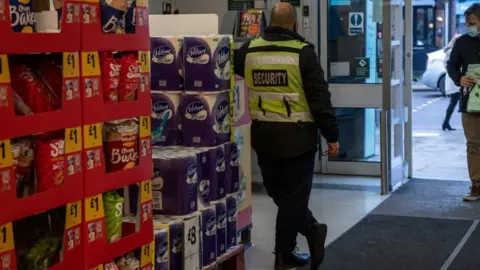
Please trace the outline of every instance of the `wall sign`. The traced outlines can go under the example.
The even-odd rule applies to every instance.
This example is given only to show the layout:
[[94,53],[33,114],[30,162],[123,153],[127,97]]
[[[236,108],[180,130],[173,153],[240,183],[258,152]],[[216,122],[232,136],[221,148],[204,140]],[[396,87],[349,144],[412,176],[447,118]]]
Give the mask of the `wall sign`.
[[350,12],[349,15],[349,35],[354,35],[363,34],[364,32],[364,13],[362,12]]
[[254,7],[254,0],[228,0],[228,10],[244,10],[253,9]]
[[295,7],[300,7],[301,5],[301,0],[281,0],[281,2],[285,2],[289,3]]
[[355,58],[355,71],[354,76],[355,74],[355,79],[368,79],[370,76],[370,59],[367,57],[359,57]]

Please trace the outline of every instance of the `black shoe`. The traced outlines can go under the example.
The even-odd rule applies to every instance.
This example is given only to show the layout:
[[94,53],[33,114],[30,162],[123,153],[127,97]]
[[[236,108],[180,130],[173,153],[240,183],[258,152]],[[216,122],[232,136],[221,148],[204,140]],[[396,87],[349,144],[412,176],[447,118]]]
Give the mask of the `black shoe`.
[[296,252],[298,251],[294,251],[290,253],[283,253],[279,252],[275,253],[275,264],[274,269],[276,270],[280,270],[295,269],[298,267],[302,267],[308,264],[309,260],[309,255],[307,254],[301,254]]
[[453,131],[457,130],[453,128],[449,125],[451,124],[443,124],[442,126],[442,130],[444,131],[448,130],[449,131]]
[[306,237],[307,239],[311,257],[311,270],[317,270],[322,263],[324,258],[325,252],[325,242],[327,234],[327,224],[322,224],[316,223],[308,230]]

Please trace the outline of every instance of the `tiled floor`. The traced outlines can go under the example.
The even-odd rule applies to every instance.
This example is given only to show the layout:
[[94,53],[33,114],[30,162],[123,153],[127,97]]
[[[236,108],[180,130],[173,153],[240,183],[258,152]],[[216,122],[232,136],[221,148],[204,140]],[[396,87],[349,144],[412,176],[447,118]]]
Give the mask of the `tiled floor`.
[[[347,177],[317,176],[315,180],[316,184],[324,184],[321,189],[314,189],[311,196],[310,207],[315,216],[320,222],[325,223],[329,226],[329,231],[326,243],[330,243],[358,222],[384,200],[388,196],[380,196],[379,191],[373,190],[377,185],[379,188],[379,180],[374,178]],[[275,219],[276,213],[275,206],[268,196],[262,193],[255,193],[253,196],[253,222],[252,239],[253,247],[247,251],[247,270],[265,270],[272,269],[273,261],[273,240]],[[301,251],[307,251],[307,247],[305,239],[300,235],[298,238],[298,245]],[[358,191],[359,186],[365,186],[373,188],[372,190],[362,191]],[[353,190],[343,185],[354,184]]]

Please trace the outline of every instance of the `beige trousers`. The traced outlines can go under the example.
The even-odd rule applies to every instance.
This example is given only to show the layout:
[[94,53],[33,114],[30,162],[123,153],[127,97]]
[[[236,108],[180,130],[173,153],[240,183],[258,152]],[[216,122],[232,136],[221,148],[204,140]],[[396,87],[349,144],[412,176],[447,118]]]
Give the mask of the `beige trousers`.
[[462,122],[465,135],[467,142],[467,162],[469,171],[469,175],[472,182],[475,181],[480,181],[480,114],[472,114],[462,113]]

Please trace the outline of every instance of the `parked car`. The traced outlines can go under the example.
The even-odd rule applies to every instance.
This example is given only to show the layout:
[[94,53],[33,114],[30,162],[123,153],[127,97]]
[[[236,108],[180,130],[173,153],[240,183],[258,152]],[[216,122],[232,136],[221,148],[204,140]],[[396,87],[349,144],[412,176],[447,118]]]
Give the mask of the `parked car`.
[[428,54],[427,53],[428,58],[427,62],[426,69],[422,76],[422,80],[425,85],[433,89],[438,89],[445,96],[445,82],[446,70],[444,64],[444,60],[446,55],[442,48],[441,49]]

